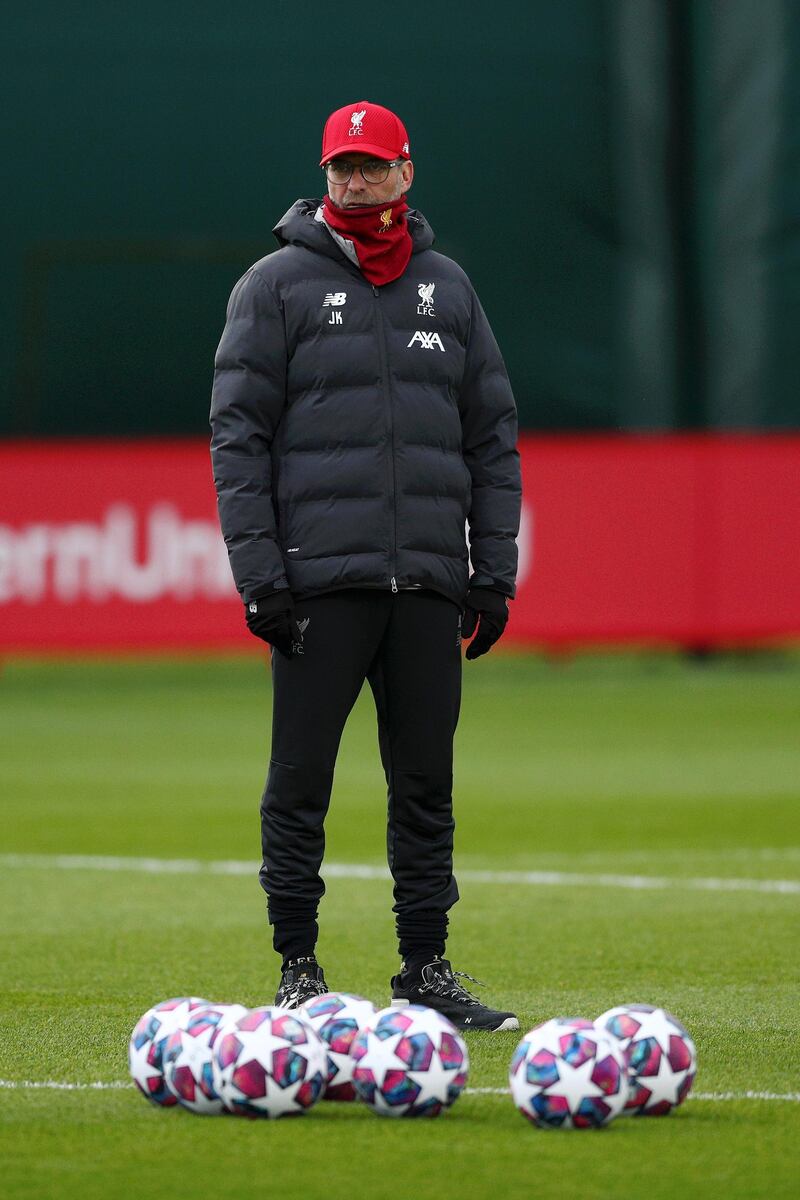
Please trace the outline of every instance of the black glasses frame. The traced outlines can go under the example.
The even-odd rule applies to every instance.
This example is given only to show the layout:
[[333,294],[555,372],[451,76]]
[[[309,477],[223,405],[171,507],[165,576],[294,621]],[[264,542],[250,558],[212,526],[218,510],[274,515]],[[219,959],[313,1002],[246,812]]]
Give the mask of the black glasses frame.
[[[400,165],[408,160],[402,159],[387,161],[375,159],[366,161],[360,164],[351,163],[346,160],[333,160],[322,167],[329,182],[336,183],[348,183],[356,169],[360,171],[365,182],[372,184],[379,184],[384,182],[388,177],[390,169]],[[372,163],[380,163],[381,167],[385,167],[385,172],[381,178],[370,177],[364,174],[363,168],[372,165]],[[346,178],[339,175],[333,178],[329,173],[329,168],[337,163],[341,166],[346,165],[350,168]]]

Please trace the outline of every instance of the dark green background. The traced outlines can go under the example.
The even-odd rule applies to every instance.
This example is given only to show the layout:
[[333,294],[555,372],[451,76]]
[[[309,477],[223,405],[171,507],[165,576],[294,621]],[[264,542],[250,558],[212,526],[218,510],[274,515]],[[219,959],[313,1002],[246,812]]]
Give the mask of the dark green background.
[[82,4],[45,0],[7,19],[0,53],[5,176],[0,329],[6,385],[0,398],[0,434],[204,432],[214,356],[230,288],[249,263],[274,247],[270,228],[297,197],[320,194],[319,147],[322,122],[333,107],[367,98],[397,109],[409,128],[417,176],[411,199],[432,221],[439,249],[461,261],[480,293],[508,362],[524,425],[542,429],[791,427],[800,423],[797,398],[800,236],[797,229],[800,6],[781,0],[561,0],[557,3],[358,5],[182,2]]

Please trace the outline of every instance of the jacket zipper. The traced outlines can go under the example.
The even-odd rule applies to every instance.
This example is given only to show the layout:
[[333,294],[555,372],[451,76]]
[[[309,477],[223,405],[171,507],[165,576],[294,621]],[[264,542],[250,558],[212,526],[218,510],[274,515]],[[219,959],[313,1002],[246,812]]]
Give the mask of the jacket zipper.
[[392,593],[398,593],[398,588],[395,576],[396,568],[397,545],[396,484],[393,414],[384,327],[380,298],[380,289],[373,283],[372,288],[377,304],[378,338],[382,381],[387,410],[390,438],[390,503],[392,512],[393,532],[392,555],[390,561],[390,585]]

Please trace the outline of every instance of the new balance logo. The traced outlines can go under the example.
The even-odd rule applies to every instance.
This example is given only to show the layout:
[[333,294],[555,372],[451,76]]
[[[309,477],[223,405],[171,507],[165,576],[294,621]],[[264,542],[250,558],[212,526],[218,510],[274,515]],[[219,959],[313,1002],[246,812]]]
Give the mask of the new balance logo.
[[336,307],[344,305],[346,302],[346,292],[327,293],[323,302],[323,307],[327,307],[329,306]]
[[417,342],[422,348],[431,350],[437,348],[442,352],[446,352],[439,334],[422,331],[416,331],[413,336],[407,347],[408,349]]

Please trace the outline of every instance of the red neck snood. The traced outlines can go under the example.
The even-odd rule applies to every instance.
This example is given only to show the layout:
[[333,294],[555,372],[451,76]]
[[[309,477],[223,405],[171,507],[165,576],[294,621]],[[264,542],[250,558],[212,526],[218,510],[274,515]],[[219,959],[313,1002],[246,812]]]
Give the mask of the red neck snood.
[[404,195],[392,202],[373,206],[342,208],[336,206],[327,195],[323,201],[323,215],[328,225],[341,236],[353,242],[362,272],[371,283],[381,286],[398,278],[407,267],[412,251],[412,241],[405,217],[408,207]]

